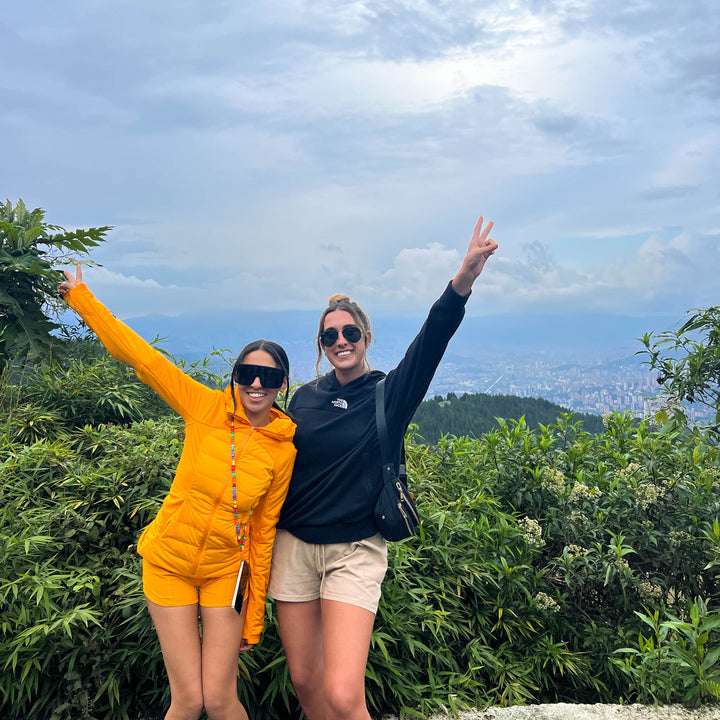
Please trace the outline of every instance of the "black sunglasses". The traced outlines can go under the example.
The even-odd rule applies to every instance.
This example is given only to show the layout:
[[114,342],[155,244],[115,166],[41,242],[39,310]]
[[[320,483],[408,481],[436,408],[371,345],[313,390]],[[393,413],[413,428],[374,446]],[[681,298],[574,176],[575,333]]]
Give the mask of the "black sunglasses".
[[237,384],[247,386],[252,384],[256,378],[260,378],[260,383],[263,388],[272,389],[281,388],[286,375],[282,369],[266,366],[250,364],[240,364],[235,367],[234,374],[234,379]]
[[[355,325],[345,325],[341,331],[343,336],[348,342],[355,343],[361,339],[362,335],[361,329]],[[337,342],[339,335],[338,329],[330,328],[323,331],[319,337],[321,344],[326,347],[331,347]]]

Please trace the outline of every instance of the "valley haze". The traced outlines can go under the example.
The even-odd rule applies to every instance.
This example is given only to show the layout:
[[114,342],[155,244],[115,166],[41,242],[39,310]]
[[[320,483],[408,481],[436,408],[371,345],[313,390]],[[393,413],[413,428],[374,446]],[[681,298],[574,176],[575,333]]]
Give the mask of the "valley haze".
[[[549,314],[473,316],[466,317],[450,343],[428,392],[428,396],[482,392],[544,398],[573,410],[597,413],[613,410],[643,411],[647,404],[647,397],[658,390],[655,376],[636,353],[643,348],[638,338],[647,332],[659,332],[676,328],[683,318],[664,316],[630,316],[579,313],[559,316]],[[175,317],[152,315],[127,319],[127,324],[148,340],[160,337],[160,348],[189,362],[204,358],[214,349],[228,349],[233,359],[245,344],[258,337],[280,342],[289,354],[294,382],[306,382],[315,377],[316,353],[314,343],[320,310],[272,312],[252,311],[215,312],[212,316],[185,314]],[[373,368],[387,371],[396,366],[426,318],[375,314],[371,319],[374,334],[368,357]],[[214,361],[216,372],[223,372],[222,362]],[[321,373],[329,370],[329,364],[323,359]]]

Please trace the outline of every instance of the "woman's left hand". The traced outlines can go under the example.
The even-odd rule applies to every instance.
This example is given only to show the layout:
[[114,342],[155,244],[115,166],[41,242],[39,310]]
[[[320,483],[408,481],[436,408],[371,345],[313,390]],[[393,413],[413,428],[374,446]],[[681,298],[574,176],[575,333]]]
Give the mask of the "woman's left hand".
[[244,638],[243,637],[239,650],[242,652],[250,650],[254,647],[254,643],[252,644],[248,643],[246,639]]
[[469,293],[476,278],[480,275],[487,260],[498,248],[498,244],[488,237],[494,224],[491,220],[483,229],[484,220],[481,215],[477,222],[467,251],[461,267],[452,283],[453,289],[463,296]]
[[79,284],[83,282],[82,273],[82,268],[80,264],[77,264],[74,277],[72,273],[66,270],[64,273],[66,280],[59,283],[59,293],[61,297],[65,297],[66,293],[74,288]]

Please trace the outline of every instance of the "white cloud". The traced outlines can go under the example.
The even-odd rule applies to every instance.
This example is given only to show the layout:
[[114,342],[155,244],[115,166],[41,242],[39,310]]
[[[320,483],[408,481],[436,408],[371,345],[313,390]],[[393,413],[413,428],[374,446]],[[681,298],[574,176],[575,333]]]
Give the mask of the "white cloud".
[[[301,0],[235,3],[212,0],[154,4],[82,2],[41,8],[33,1],[11,5],[3,16],[0,93],[6,100],[0,131],[7,139],[0,176],[6,194],[46,208],[49,222],[117,226],[107,243],[92,254],[112,272],[97,279],[121,314],[220,307],[236,295],[258,307],[315,307],[335,291],[359,294],[374,308],[427,305],[456,272],[477,211],[496,219],[500,249],[476,286],[473,309],[503,308],[520,312],[531,306],[651,308],[653,302],[694,304],[711,297],[717,267],[719,107],[716,89],[718,17],[701,4],[664,1],[494,0],[338,2]],[[553,249],[573,243],[572,263]]]
[[83,279],[92,293],[121,320],[151,314],[177,315],[188,309],[187,304],[179,301],[187,297],[189,290],[174,284],[164,284],[152,278],[141,278],[134,275],[127,275],[109,270],[103,267],[88,267],[83,270]]
[[462,259],[457,250],[447,248],[440,243],[435,242],[424,248],[405,248],[398,253],[391,268],[372,281],[372,285],[358,287],[357,292],[369,298],[367,303],[376,304],[379,296],[384,301],[409,304],[413,303],[422,306],[437,296],[442,286],[450,280],[458,270]]
[[666,239],[651,234],[630,259],[618,258],[591,272],[580,272],[561,265],[552,255],[548,247],[536,243],[523,247],[524,257],[520,259],[495,256],[479,279],[473,292],[482,299],[469,307],[469,312],[536,312],[541,309],[550,312],[570,312],[578,309],[607,311],[633,315],[667,313],[680,313],[694,306],[717,304],[717,271],[720,266],[720,236],[694,237],[686,232]]

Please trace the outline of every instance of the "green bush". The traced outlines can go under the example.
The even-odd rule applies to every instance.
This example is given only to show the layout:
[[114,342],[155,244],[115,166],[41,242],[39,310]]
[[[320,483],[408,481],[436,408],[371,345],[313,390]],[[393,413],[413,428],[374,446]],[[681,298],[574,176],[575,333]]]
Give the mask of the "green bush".
[[370,657],[369,676],[377,686],[370,691],[371,703],[376,710],[419,714],[492,704],[507,705],[541,701],[571,700],[587,688],[598,689],[589,672],[589,659],[558,638],[553,619],[556,608],[541,560],[539,539],[532,535],[533,524],[504,509],[481,473],[483,445],[480,441],[445,437],[435,448],[411,443],[408,447],[408,457],[422,521],[419,537],[391,546],[389,571],[385,583]]
[[[390,547],[388,573],[372,639],[367,672],[368,699],[373,712],[423,717],[432,712],[475,706],[561,701],[570,702],[708,702],[719,698],[720,468],[717,444],[704,432],[670,424],[657,428],[617,413],[605,417],[605,432],[592,436],[567,414],[554,424],[530,430],[523,420],[506,422],[480,439],[443,437],[434,447],[412,441],[407,445],[411,482],[422,516],[420,535]],[[86,399],[62,369],[23,378],[23,384],[1,383],[0,464],[0,715],[11,720],[49,719],[156,720],[168,703],[168,690],[159,647],[144,602],[135,542],[166,494],[183,444],[183,426],[176,417],[159,417],[126,424],[79,424],[68,418],[67,407],[81,408],[75,418],[99,412],[92,398],[107,381],[100,378]],[[299,717],[279,638],[272,603],[268,603],[268,621],[261,645],[239,659],[241,697],[253,717],[284,718]],[[42,387],[58,388],[68,379],[61,403]]]
[[80,357],[67,358],[63,363],[58,361],[10,368],[0,374],[0,412],[5,419],[0,441],[28,443],[42,438],[53,439],[66,437],[69,432],[86,425],[123,424],[145,419],[175,416],[174,411],[153,391],[138,380],[132,368],[117,361],[103,351],[99,353],[86,343],[81,343],[85,350]]
[[157,680],[164,674],[155,636],[144,606],[135,543],[142,528],[157,511],[161,497],[167,491],[182,443],[182,429],[175,420],[141,422],[131,427],[86,427],[62,442],[41,440],[29,445],[7,445],[1,453],[0,521],[0,610],[2,614],[0,706],[26,718],[130,718],[161,705],[165,687]]
[[618,648],[616,655],[627,654],[624,660],[613,660],[629,678],[631,690],[638,701],[648,703],[665,703],[682,701],[686,703],[713,702],[720,700],[720,645],[718,641],[720,634],[720,612],[709,613],[706,605],[702,599],[696,598],[689,608],[689,617],[684,621],[666,611],[667,620],[661,623],[659,610],[636,614],[652,630],[646,638],[642,631],[638,635],[638,648]]
[[[713,565],[718,556],[713,524],[720,513],[718,448],[711,434],[670,424],[655,429],[627,414],[608,414],[605,418],[606,432],[592,437],[565,415],[554,425],[529,433],[523,422],[503,423],[499,431],[484,436],[480,461],[487,486],[507,509],[538,524],[542,544],[536,567],[544,569],[545,591],[559,603],[554,618],[554,636],[566,642],[571,651],[587,653],[594,677],[601,687],[600,698],[607,701],[634,696],[612,658],[616,649],[627,644],[622,639],[636,637],[643,625],[637,613],[669,611],[686,620],[697,596],[705,599],[709,607],[717,608],[720,601],[720,579]],[[688,691],[673,688],[673,700],[682,701],[695,697]]]

